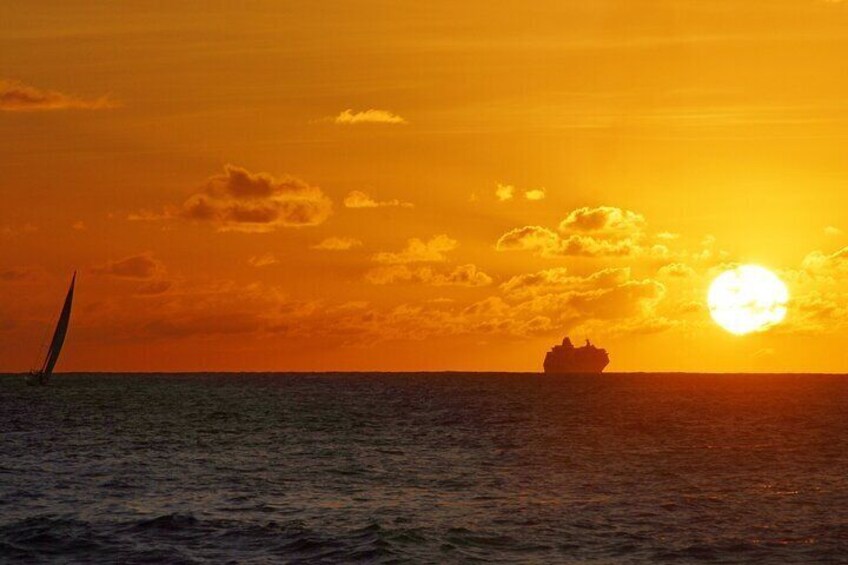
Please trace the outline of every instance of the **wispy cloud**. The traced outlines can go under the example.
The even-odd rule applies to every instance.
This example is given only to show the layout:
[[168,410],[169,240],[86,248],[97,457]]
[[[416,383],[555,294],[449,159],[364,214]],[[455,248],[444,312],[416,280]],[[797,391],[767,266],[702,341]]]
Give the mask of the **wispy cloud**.
[[15,81],[7,80],[0,80],[0,111],[43,111],[73,109],[95,110],[100,109],[113,108],[118,105],[107,96],[91,100],[80,98],[55,91],[44,90]]
[[161,262],[155,259],[150,252],[145,252],[140,254],[109,262],[93,269],[97,273],[122,278],[145,280],[153,279],[160,275],[164,272],[164,267]]
[[361,241],[354,238],[346,237],[329,237],[312,246],[312,249],[332,251],[345,251],[362,245]]
[[275,255],[271,253],[266,253],[262,255],[253,256],[248,259],[248,263],[252,266],[259,268],[273,265],[279,263],[279,261]]
[[393,265],[374,268],[366,273],[366,280],[372,284],[381,285],[400,283],[416,283],[437,286],[454,286],[477,287],[486,286],[492,284],[492,278],[473,264],[459,265],[450,271],[440,272],[428,266],[412,268],[406,265]]
[[361,208],[392,207],[396,207],[413,208],[412,203],[395,199],[384,201],[378,201],[366,193],[361,191],[352,191],[344,198],[344,203],[345,207],[354,209]]
[[337,124],[347,125],[366,124],[388,124],[403,125],[409,123],[404,118],[387,110],[371,109],[355,112],[351,109],[346,109],[336,116],[333,121]]

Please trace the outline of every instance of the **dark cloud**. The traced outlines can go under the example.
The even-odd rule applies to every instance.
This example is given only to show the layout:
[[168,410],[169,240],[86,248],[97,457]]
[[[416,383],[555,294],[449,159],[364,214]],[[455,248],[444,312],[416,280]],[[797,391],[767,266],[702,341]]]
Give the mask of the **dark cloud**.
[[109,262],[99,267],[94,268],[95,273],[122,278],[145,280],[152,279],[158,276],[164,272],[164,268],[161,262],[153,258],[152,254],[148,252]]
[[162,294],[170,290],[173,286],[173,281],[163,279],[159,280],[153,280],[140,284],[136,289],[136,294],[150,296]]
[[267,232],[282,227],[314,226],[324,222],[331,213],[332,203],[319,188],[311,186],[300,180],[292,177],[277,179],[265,173],[252,173],[243,168],[227,164],[223,174],[210,177],[199,192],[189,197],[182,206],[167,215],[202,223],[208,223],[223,231]]

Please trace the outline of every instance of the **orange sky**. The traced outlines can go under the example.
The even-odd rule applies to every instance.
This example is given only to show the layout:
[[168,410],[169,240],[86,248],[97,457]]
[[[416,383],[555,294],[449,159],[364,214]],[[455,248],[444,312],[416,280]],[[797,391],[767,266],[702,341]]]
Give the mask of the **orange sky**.
[[[0,371],[23,371],[33,366],[46,327],[59,308],[72,270],[80,270],[77,301],[61,370],[539,370],[545,351],[567,333],[578,342],[588,336],[611,352],[610,371],[848,371],[848,286],[840,280],[848,265],[848,132],[848,2],[813,0],[623,2],[295,2],[180,2],[180,7],[151,7],[149,2],[19,2],[0,5]],[[712,323],[703,300],[711,277],[735,262],[756,262],[779,272],[793,296],[785,323],[767,332],[738,338]]]

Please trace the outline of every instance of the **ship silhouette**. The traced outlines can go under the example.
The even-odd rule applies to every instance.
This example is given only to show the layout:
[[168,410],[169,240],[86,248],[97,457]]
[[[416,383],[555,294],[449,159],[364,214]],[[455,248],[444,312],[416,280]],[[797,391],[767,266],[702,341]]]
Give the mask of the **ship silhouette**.
[[609,362],[609,355],[605,349],[598,348],[590,343],[588,339],[583,347],[575,347],[569,338],[565,337],[560,345],[554,346],[546,355],[544,362],[544,370],[546,374],[573,374],[580,373],[597,374],[602,372]]

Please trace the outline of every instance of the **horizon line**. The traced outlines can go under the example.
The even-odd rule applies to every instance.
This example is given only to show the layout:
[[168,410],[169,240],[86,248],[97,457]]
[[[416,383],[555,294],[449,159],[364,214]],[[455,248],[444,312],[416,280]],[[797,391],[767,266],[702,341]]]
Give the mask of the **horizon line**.
[[[672,371],[614,371],[599,373],[572,373],[548,374],[543,371],[501,371],[423,370],[419,371],[413,370],[386,371],[378,370],[333,370],[311,371],[263,370],[240,371],[236,370],[186,370],[164,371],[119,371],[97,370],[95,371],[73,371],[53,372],[54,376],[64,375],[68,376],[89,375],[255,375],[336,375],[340,374],[359,375],[404,375],[419,374],[442,375],[537,375],[549,378],[568,377],[585,377],[656,375],[688,375],[711,376],[737,375],[742,376],[848,376],[848,372],[805,372],[801,371],[779,372],[762,372]],[[0,376],[26,376],[28,372],[10,372],[0,371]]]

